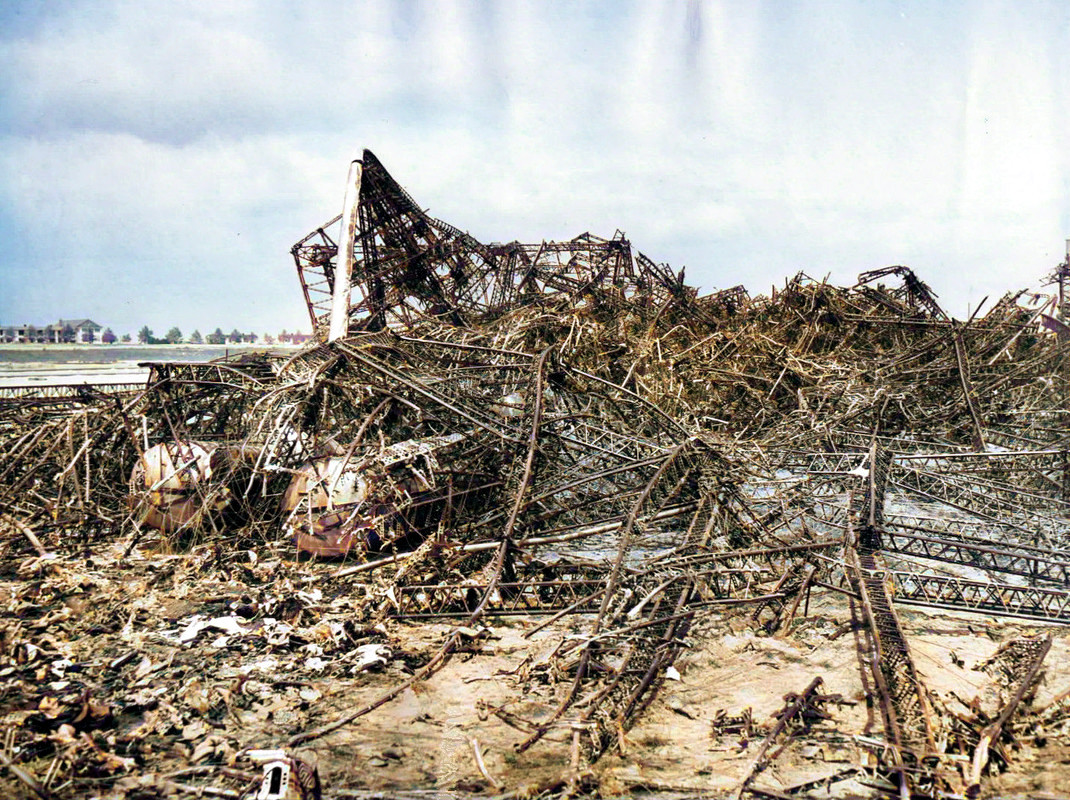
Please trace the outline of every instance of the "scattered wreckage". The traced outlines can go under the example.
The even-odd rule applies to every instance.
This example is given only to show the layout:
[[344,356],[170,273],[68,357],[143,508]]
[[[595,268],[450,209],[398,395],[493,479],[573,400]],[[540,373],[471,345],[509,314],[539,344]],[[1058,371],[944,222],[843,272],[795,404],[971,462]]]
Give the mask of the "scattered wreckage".
[[[793,641],[821,614],[854,635],[858,698],[820,691],[828,675],[792,687],[768,723],[744,709],[706,709],[711,742],[730,737],[746,759],[721,783],[696,768],[674,790],[775,798],[819,796],[977,797],[990,777],[1013,768],[1018,732],[1028,730],[1033,749],[1070,746],[1066,685],[1047,705],[1037,701],[1049,653],[1063,638],[1040,627],[1070,623],[1070,469],[1066,431],[1070,376],[1062,297],[1070,262],[1055,270],[1058,298],[1012,293],[964,323],[950,318],[915,273],[900,265],[863,274],[853,287],[837,287],[799,275],[769,297],[751,297],[742,286],[702,296],[675,272],[637,252],[624,236],[487,245],[424,212],[367,150],[351,167],[343,213],[295,244],[292,252],[317,341],[290,358],[265,352],[205,364],[153,363],[147,385],[0,390],[0,520],[7,565],[1,677],[7,714],[0,758],[9,792],[56,798],[89,796],[358,797],[368,778],[295,754],[322,741],[337,749],[373,712],[425,693],[456,655],[481,659],[491,620],[524,619],[523,640],[542,638],[545,648],[507,669],[512,695],[473,703],[483,725],[498,725],[512,764],[542,746],[561,757],[532,785],[495,778],[491,750],[463,733],[423,782],[441,789],[552,796],[611,790],[598,763],[633,752],[628,738],[665,686],[687,674],[686,655],[730,631],[758,641]],[[903,616],[918,608],[967,620],[1009,619],[1023,624],[974,660],[987,681],[973,700],[929,687],[912,645],[922,638]],[[807,761],[808,778],[777,782],[773,763],[803,757],[811,741],[855,753],[847,762]],[[438,639],[387,676],[405,646],[389,628],[405,619],[438,626]],[[325,687],[286,669],[329,675],[354,691],[315,711]],[[854,727],[833,710],[860,703],[871,719]],[[90,659],[76,642],[85,636],[109,657]],[[458,758],[472,763],[477,783],[453,774]],[[195,648],[204,664],[181,667],[181,648]]]

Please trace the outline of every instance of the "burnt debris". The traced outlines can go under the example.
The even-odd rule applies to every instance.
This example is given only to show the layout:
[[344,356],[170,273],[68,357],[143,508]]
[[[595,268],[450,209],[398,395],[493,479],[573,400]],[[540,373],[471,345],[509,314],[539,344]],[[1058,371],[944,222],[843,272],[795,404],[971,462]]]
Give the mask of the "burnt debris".
[[[550,643],[511,672],[512,696],[480,705],[479,714],[510,741],[512,760],[542,746],[560,755],[552,774],[523,791],[564,794],[599,791],[599,760],[633,753],[628,737],[666,683],[681,678],[681,654],[727,632],[791,640],[816,605],[856,636],[858,674],[871,723],[856,731],[825,706],[820,666],[802,695],[790,695],[770,725],[719,709],[714,736],[763,737],[723,794],[802,798],[843,785],[879,796],[978,796],[987,777],[1011,768],[1018,722],[1034,748],[1067,744],[1065,701],[1035,702],[1052,639],[1027,632],[998,652],[984,703],[937,689],[913,648],[909,608],[961,616],[982,631],[993,616],[1027,626],[1070,623],[1068,428],[1070,368],[1060,300],[1017,291],[964,322],[949,317],[924,282],[903,265],[864,273],[854,286],[840,287],[799,274],[765,298],[738,286],[704,295],[632,247],[623,234],[535,244],[486,244],[423,211],[368,150],[351,170],[345,212],[298,242],[291,251],[318,341],[289,357],[264,352],[205,364],[153,363],[147,385],[0,389],[0,528],[6,567],[0,663],[7,735],[0,748],[8,791],[37,797],[149,796],[203,792],[222,797],[320,797],[349,797],[367,782],[306,763],[295,750],[335,742],[377,710],[433,679],[456,657],[479,659],[498,621],[522,619],[526,638]],[[770,765],[799,742],[836,735],[861,754],[852,765],[828,765],[823,777],[771,785]],[[479,740],[461,735],[459,748],[481,787],[520,793],[521,781],[494,775]],[[317,711],[322,675],[376,688]],[[438,625],[435,645],[406,653],[397,625]],[[97,658],[76,643],[85,636],[99,643]],[[447,789],[473,790],[459,777]]]

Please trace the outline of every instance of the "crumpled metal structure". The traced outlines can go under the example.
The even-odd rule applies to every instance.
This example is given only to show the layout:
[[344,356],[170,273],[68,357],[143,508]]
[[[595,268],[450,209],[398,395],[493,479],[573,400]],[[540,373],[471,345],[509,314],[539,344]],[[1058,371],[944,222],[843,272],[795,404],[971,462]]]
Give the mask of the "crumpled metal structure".
[[[1066,624],[1070,619],[1070,474],[1066,420],[1070,414],[1067,343],[1058,333],[1064,309],[1052,298],[1012,293],[965,323],[949,318],[927,285],[903,265],[864,273],[854,286],[837,287],[799,275],[769,297],[752,297],[740,286],[702,296],[676,273],[636,252],[622,234],[537,244],[485,244],[424,212],[368,150],[364,153],[349,265],[339,266],[339,217],[296,243],[292,252],[318,342],[288,358],[266,354],[206,364],[154,363],[147,386],[40,396],[27,389],[0,400],[0,506],[11,532],[4,546],[57,550],[121,538],[127,545],[259,547],[309,564],[361,597],[365,615],[458,620],[438,652],[377,703],[348,710],[330,724],[292,736],[292,748],[344,727],[442,668],[480,621],[496,614],[582,614],[583,634],[561,644],[527,680],[524,691],[545,691],[552,710],[537,719],[503,706],[492,713],[524,732],[518,752],[566,729],[572,753],[556,791],[573,792],[584,786],[585,767],[615,747],[655,695],[701,618],[734,610],[766,634],[786,631],[815,590],[838,595],[867,637],[860,662],[884,725],[871,767],[902,795],[976,794],[989,759],[1035,679],[1048,648],[1028,639],[1009,671],[1006,713],[995,720],[964,720],[923,684],[895,606],[910,605]],[[736,794],[755,791],[752,779],[796,725],[819,718],[818,680],[787,704]],[[353,289],[343,308],[346,335],[328,341],[343,268]]]
[[[656,308],[673,299],[693,299],[697,292],[683,283],[683,278],[635,251],[620,232],[608,240],[585,233],[568,242],[482,244],[470,235],[426,214],[367,149],[360,159],[363,167],[358,206],[360,227],[355,231],[352,282],[357,295],[350,304],[350,330],[377,330],[387,327],[410,327],[424,320],[436,320],[459,326],[481,322],[522,305],[546,303],[556,297],[580,303],[593,291],[609,292],[621,299]],[[291,248],[314,330],[325,334],[335,286],[341,215],[311,233]]]

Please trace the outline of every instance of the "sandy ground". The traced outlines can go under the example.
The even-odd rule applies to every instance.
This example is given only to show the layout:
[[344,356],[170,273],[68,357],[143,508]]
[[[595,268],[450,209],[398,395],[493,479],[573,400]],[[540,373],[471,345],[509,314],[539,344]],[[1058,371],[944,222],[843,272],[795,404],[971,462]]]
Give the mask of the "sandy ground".
[[[868,704],[854,636],[848,631],[849,614],[837,596],[816,602],[809,618],[798,620],[788,636],[755,636],[739,618],[712,618],[700,627],[693,649],[679,661],[680,680],[668,680],[640,723],[625,734],[624,753],[613,752],[593,766],[604,793],[649,790],[727,796],[747,775],[763,733],[784,705],[786,693],[801,692],[815,676],[823,679],[822,693],[842,696],[842,703],[826,704],[832,718],[790,743],[753,782],[756,787],[781,791],[825,779],[829,783],[799,796],[844,798],[874,795],[851,774],[869,758],[857,737],[881,736],[880,712]],[[554,692],[516,704],[516,672],[526,660],[537,660],[540,646],[558,640],[561,631],[547,631],[526,641],[521,634],[535,623],[513,618],[496,624],[480,654],[461,658],[423,686],[317,747],[326,777],[337,784],[379,790],[437,786],[441,788],[487,788],[474,760],[472,739],[479,741],[489,773],[506,788],[522,790],[555,776],[567,759],[567,728],[520,756],[513,751],[523,735],[477,709],[477,700],[492,708],[501,703],[534,719],[550,712]],[[971,615],[937,615],[905,611],[903,619],[919,671],[930,689],[948,705],[996,694],[988,675],[973,668],[996,652],[999,642],[1043,630],[1026,625],[996,622]],[[982,797],[1070,797],[1066,748],[1040,749],[1024,743],[1009,771],[987,785]],[[1060,628],[1035,703],[1040,708],[1070,687],[1070,678],[1056,667],[1070,657],[1070,637]],[[713,723],[722,712],[730,716],[749,714],[758,730],[754,735],[718,734]],[[408,642],[439,642],[446,629],[406,626],[398,632]],[[361,703],[365,692],[335,687],[347,706]]]
[[[21,746],[43,748],[27,728],[46,732],[57,751],[87,747],[68,728],[82,728],[131,762],[97,765],[124,782],[100,797],[117,797],[148,775],[173,775],[208,764],[242,764],[241,749],[282,747],[291,736],[328,724],[402,684],[446,641],[451,622],[386,620],[375,632],[341,633],[352,614],[359,584],[324,580],[331,570],[263,560],[248,563],[239,552],[219,563],[209,549],[199,555],[133,554],[125,559],[117,546],[86,559],[21,564],[22,581],[9,571],[0,583],[5,612],[0,639],[5,659],[0,668],[4,729],[13,729]],[[589,767],[603,796],[649,792],[725,798],[746,777],[758,748],[789,692],[800,693],[818,675],[825,695],[839,696],[822,706],[830,717],[771,753],[771,762],[751,783],[759,789],[782,791],[812,783],[796,797],[878,797],[856,774],[869,757],[860,737],[881,736],[880,712],[869,701],[847,600],[840,594],[815,592],[807,614],[777,637],[754,633],[746,609],[703,616],[689,638],[691,646],[677,661],[679,680],[667,675],[653,703],[613,750]],[[592,618],[578,614],[525,638],[542,618],[489,617],[486,633],[470,641],[442,670],[361,719],[300,747],[296,753],[317,764],[329,797],[331,790],[394,792],[417,790],[466,795],[513,791],[523,796],[558,778],[569,762],[568,719],[526,753],[514,748],[527,735],[495,715],[498,710],[532,721],[546,720],[571,681],[568,673],[527,682],[559,642],[587,631]],[[935,614],[901,609],[902,623],[922,678],[942,703],[961,711],[973,704],[994,714],[1002,701],[990,675],[974,669],[1010,639],[1048,629],[1056,636],[1035,701],[1022,706],[1014,725],[1020,736],[1007,773],[987,780],[982,797],[1070,798],[1070,751],[1064,721],[1039,730],[1031,719],[1070,687],[1070,632],[963,614]],[[361,671],[353,658],[360,642],[375,642],[389,651],[381,670]],[[197,618],[229,617],[239,630],[208,629],[180,641]],[[55,753],[51,743],[25,765],[42,775]],[[752,732],[726,731],[716,720],[750,716]],[[25,788],[1,773],[0,797],[26,797]],[[234,616],[235,603],[258,603],[261,610],[248,619]],[[482,754],[487,776],[477,768],[475,748]],[[309,585],[301,576],[322,575]]]
[[[809,782],[828,782],[799,796],[844,798],[875,795],[853,773],[869,756],[856,737],[881,736],[880,712],[868,705],[853,634],[835,635],[848,624],[848,613],[834,596],[783,637],[757,636],[736,619],[711,619],[702,625],[692,650],[679,661],[680,680],[667,680],[642,720],[624,738],[624,752],[614,751],[592,766],[604,794],[645,790],[725,797],[746,777],[766,729],[784,705],[787,692],[801,692],[815,676],[823,679],[822,693],[842,696],[842,702],[826,705],[832,717],[790,743],[753,782],[756,787],[784,791]],[[309,746],[309,757],[318,760],[326,785],[382,791],[435,787],[445,790],[492,790],[476,765],[473,748],[480,747],[489,774],[502,788],[523,793],[559,775],[568,758],[568,725],[525,753],[517,754],[514,747],[525,737],[487,712],[501,706],[530,719],[546,718],[562,685],[519,699],[516,674],[561,638],[561,629],[542,632],[528,640],[522,634],[536,622],[511,617],[492,622],[492,634],[475,653],[456,657],[442,672],[361,721]],[[968,701],[994,691],[987,676],[973,669],[996,651],[999,641],[1036,631],[1028,626],[907,612],[904,620],[922,677],[940,698]],[[1040,751],[1026,745],[1006,775],[989,784],[982,797],[1069,797],[1067,750]],[[357,707],[406,674],[395,664],[372,680],[332,682],[323,702],[310,711],[305,724],[323,724],[343,709]],[[403,624],[393,630],[408,652],[430,655],[446,636],[446,626]],[[721,715],[750,715],[757,731],[751,736],[718,733],[714,721]],[[1040,706],[1070,687],[1070,678],[1050,667],[1037,697]],[[1049,663],[1066,663],[1070,639],[1058,638]],[[571,624],[580,631],[585,621],[577,617]]]
[[[240,621],[250,632],[225,643],[212,633],[181,644],[167,638],[198,614],[208,618],[231,613],[225,599],[282,592],[301,570],[294,565],[237,567],[238,552],[217,576],[206,566],[183,568],[203,556],[138,553],[123,561],[112,553],[43,567],[28,580],[18,579],[10,562],[0,583],[6,613],[0,623],[0,654],[12,658],[0,665],[4,730],[22,731],[29,721],[43,727],[61,748],[63,725],[90,695],[109,709],[101,734],[140,765],[129,774],[166,773],[227,761],[244,747],[278,747],[295,734],[329,723],[402,683],[438,650],[451,628],[447,622],[388,621],[379,637],[392,654],[381,671],[352,670],[352,642],[337,640],[331,625],[346,618],[345,588],[324,584],[334,601],[300,608],[284,643],[275,642],[252,622]],[[744,611],[709,615],[695,626],[686,651],[639,722],[622,737],[621,746],[590,767],[604,795],[649,791],[725,797],[746,777],[763,738],[789,692],[801,692],[815,676],[823,678],[822,692],[840,699],[823,705],[831,717],[777,751],[752,785],[780,793],[810,783],[797,797],[873,797],[874,789],[858,781],[857,767],[869,761],[864,738],[882,735],[880,713],[871,703],[845,597],[815,591],[808,613],[778,637],[755,634]],[[360,720],[301,748],[299,754],[318,764],[325,788],[387,792],[418,789],[449,794],[516,792],[523,795],[558,777],[569,759],[567,719],[534,748],[519,754],[514,747],[527,736],[495,716],[496,709],[530,720],[547,719],[568,683],[568,676],[531,685],[522,681],[564,637],[584,633],[591,617],[573,616],[544,631],[524,637],[542,618],[488,618],[489,631],[432,677]],[[1070,724],[1036,727],[1036,715],[1070,690],[1070,630],[967,615],[898,609],[918,671],[939,701],[962,712],[974,705],[994,715],[1002,698],[989,675],[975,668],[1009,639],[1050,630],[1055,638],[1035,699],[1024,704],[1014,724],[1019,737],[1007,772],[987,778],[981,797],[1070,798]],[[0,384],[145,380],[136,358],[101,364],[3,360],[0,352]],[[750,716],[752,734],[720,730],[717,719]],[[0,798],[25,796],[25,787],[0,772]],[[39,649],[38,656],[19,663],[19,636]],[[477,767],[476,748],[483,756],[487,776]],[[31,768],[43,772],[51,753]]]

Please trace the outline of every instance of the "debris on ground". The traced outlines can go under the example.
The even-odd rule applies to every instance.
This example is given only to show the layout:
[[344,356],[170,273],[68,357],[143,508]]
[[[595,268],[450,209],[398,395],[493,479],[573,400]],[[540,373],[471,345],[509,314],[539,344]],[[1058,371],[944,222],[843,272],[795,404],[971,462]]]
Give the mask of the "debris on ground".
[[147,384],[0,389],[1,706],[0,795],[48,798],[340,798],[428,791],[519,797],[619,794],[640,789],[675,797],[975,797],[1052,792],[1070,781],[1070,684],[1057,668],[1070,654],[1070,466],[1070,363],[1063,291],[1070,262],[1055,269],[1056,294],[1011,293],[964,322],[949,317],[925,283],[903,265],[868,272],[846,288],[798,275],[766,298],[737,287],[702,296],[677,273],[637,252],[623,234],[535,244],[485,244],[424,212],[367,150],[351,169],[345,211],[292,248],[317,341],[293,355],[253,354],[206,363],[151,363]]

